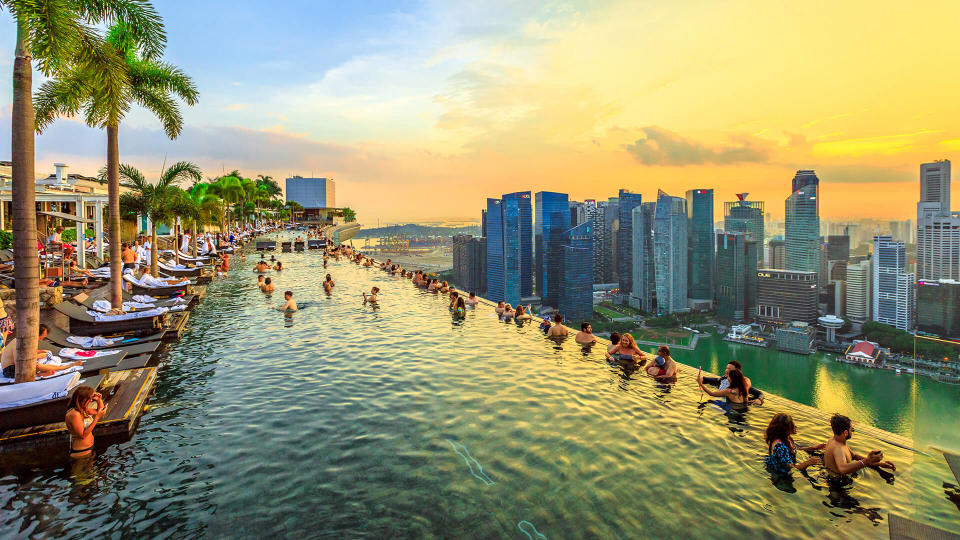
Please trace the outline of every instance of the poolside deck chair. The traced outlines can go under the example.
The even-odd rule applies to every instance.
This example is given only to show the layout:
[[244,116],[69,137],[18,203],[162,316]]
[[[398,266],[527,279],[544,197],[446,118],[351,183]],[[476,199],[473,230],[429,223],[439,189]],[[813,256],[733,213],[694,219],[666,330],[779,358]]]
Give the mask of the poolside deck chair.
[[123,277],[125,282],[130,284],[133,294],[138,295],[165,296],[170,296],[182,292],[187,293],[190,285],[187,283],[180,285],[172,285],[164,287],[147,287],[139,284],[131,274],[125,274]]
[[[85,347],[90,350],[123,349],[131,356],[148,353],[153,353],[160,347],[165,331],[160,330],[150,334],[138,335],[134,332],[103,334],[105,338],[121,338],[121,341],[113,345],[101,347]],[[74,347],[83,348],[76,344],[72,343],[67,339],[72,334],[56,326],[50,326],[46,341],[61,347]]]
[[302,241],[297,241],[299,242],[294,242],[294,251],[301,252],[303,252],[305,248],[305,243]]
[[[110,294],[109,287],[101,287],[75,296],[70,300],[87,307],[92,308],[95,301],[100,300],[110,300]],[[187,309],[190,309],[196,305],[198,298],[194,295],[183,295],[185,296],[174,298],[160,298],[150,303],[157,307],[173,307],[180,304],[187,305]],[[132,302],[134,295],[126,291],[122,291],[122,301],[127,302]],[[177,301],[178,298],[183,298],[182,302]]]
[[90,336],[124,332],[135,332],[146,335],[154,333],[158,330],[163,328],[164,324],[169,317],[169,313],[136,318],[132,318],[112,321],[99,321],[88,313],[86,307],[66,300],[52,307],[69,318],[70,332],[75,335],[84,336]]
[[281,245],[281,251],[284,252],[291,252],[291,242],[282,242]]
[[257,241],[256,244],[256,251],[272,251],[276,249],[276,241]]
[[[118,348],[108,349],[109,350],[117,350],[118,352],[83,360],[83,365],[80,371],[81,375],[91,375],[117,366],[122,360],[128,356],[128,352]],[[73,359],[61,356],[61,351],[66,348],[81,348],[75,344],[68,347],[63,347],[52,343],[47,340],[42,340],[39,345],[39,349],[43,349],[50,350],[53,355],[60,356],[62,361],[67,362],[73,361]]]
[[[98,389],[103,379],[104,375],[94,375],[84,378],[78,373],[71,373],[30,383],[22,383],[3,386],[0,390],[0,433],[13,429],[63,422],[69,401],[72,394],[80,384],[86,385]],[[66,393],[62,397],[40,400],[32,403],[11,407],[4,407],[3,404],[22,399],[39,398],[45,393],[49,394],[57,391]]]

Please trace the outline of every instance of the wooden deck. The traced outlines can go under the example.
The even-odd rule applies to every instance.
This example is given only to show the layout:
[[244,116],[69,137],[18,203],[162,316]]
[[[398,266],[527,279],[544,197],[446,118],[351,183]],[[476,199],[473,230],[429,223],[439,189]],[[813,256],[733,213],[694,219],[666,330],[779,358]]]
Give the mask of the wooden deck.
[[178,341],[186,331],[187,325],[190,315],[189,311],[186,310],[181,312],[174,312],[171,316],[171,324],[166,330],[162,339],[163,342],[167,342]]
[[[94,437],[109,436],[131,436],[137,425],[146,403],[156,382],[157,368],[146,368],[111,372],[105,376],[99,387],[108,411],[94,430]],[[62,448],[64,452],[68,452],[70,436],[63,422],[10,430],[0,434],[0,455],[37,449],[51,449]]]

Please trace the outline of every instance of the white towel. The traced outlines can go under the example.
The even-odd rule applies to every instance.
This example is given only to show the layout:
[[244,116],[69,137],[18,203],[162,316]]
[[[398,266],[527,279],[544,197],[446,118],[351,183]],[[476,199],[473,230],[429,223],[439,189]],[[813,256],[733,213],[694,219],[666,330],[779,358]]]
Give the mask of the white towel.
[[59,376],[45,377],[33,382],[6,385],[0,387],[0,409],[12,408],[64,397],[69,393],[70,389],[80,384],[80,374],[74,372]]
[[105,313],[111,310],[112,306],[110,302],[105,300],[98,300],[93,302],[92,309],[96,311]]
[[153,303],[133,302],[123,302],[123,311],[131,311],[137,309],[148,309],[156,307]]
[[152,296],[144,295],[135,295],[131,298],[134,302],[147,303],[152,303],[158,299]]
[[168,309],[171,311],[182,311],[186,309],[186,306],[182,304],[178,304],[173,306]]
[[95,336],[91,337],[85,336],[68,336],[66,340],[71,343],[78,345],[81,347],[86,348],[111,346],[115,343],[121,341],[121,338],[105,338],[102,336]]
[[83,360],[116,354],[122,352],[119,350],[111,350],[89,351],[96,353],[91,356],[80,356],[76,353],[84,352],[88,352],[81,349],[73,348],[63,348],[60,352],[60,356],[71,359],[78,360]]
[[160,307],[140,312],[126,313],[115,315],[109,315],[91,310],[87,310],[87,313],[93,317],[99,322],[108,322],[141,318],[145,318],[157,316],[167,313],[169,309],[165,307]]

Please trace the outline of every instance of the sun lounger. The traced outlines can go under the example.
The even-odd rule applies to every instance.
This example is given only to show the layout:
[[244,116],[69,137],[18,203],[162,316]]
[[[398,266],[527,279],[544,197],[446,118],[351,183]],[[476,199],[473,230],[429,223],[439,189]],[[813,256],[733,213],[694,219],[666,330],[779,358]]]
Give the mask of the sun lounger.
[[[50,328],[46,341],[61,347],[74,347],[93,350],[102,349],[120,349],[125,350],[131,355],[136,354],[153,353],[159,346],[165,331],[161,330],[146,335],[138,336],[133,332],[118,334],[107,334],[95,336],[86,336],[72,335],[60,328],[55,326]],[[91,344],[88,340],[94,340],[94,338],[101,338],[112,342],[101,345]]]
[[70,397],[78,385],[87,385],[97,389],[103,380],[103,375],[94,375],[84,378],[77,372],[55,377],[29,383],[22,383],[0,386],[0,433],[13,429],[63,422]]
[[307,241],[308,249],[324,249],[326,245],[326,241],[322,239],[312,239]]
[[[126,291],[122,291],[122,302],[138,302],[149,303],[156,307],[171,307],[182,304],[187,306],[188,309],[192,308],[197,299],[195,295],[189,295],[179,296],[172,298],[158,298],[147,295],[138,295],[132,294]],[[110,294],[109,287],[102,287],[86,293],[82,293],[74,296],[71,300],[92,309],[94,301],[101,300],[109,300]]]
[[291,252],[291,247],[292,243],[290,242],[282,242],[281,245],[281,251],[284,252]]
[[276,249],[276,241],[257,241],[256,244],[256,251],[272,251]]
[[101,370],[110,369],[118,365],[128,354],[126,351],[116,348],[104,350],[94,351],[97,355],[93,357],[85,358],[76,358],[66,353],[73,350],[79,350],[79,347],[75,345],[70,347],[60,347],[46,340],[40,342],[39,349],[43,349],[50,350],[53,355],[59,357],[63,363],[69,363],[78,360],[83,361],[83,365],[80,370],[81,375],[95,374],[100,372]]
[[125,274],[123,278],[126,282],[130,283],[133,294],[142,294],[154,296],[169,296],[181,292],[186,292],[190,284],[189,280],[185,280],[179,284],[161,287],[154,287],[143,285],[132,274]]
[[297,241],[299,242],[294,242],[294,251],[300,252],[304,251],[305,247],[305,243],[302,241]]
[[145,317],[143,313],[138,316],[132,317],[116,316],[105,318],[91,315],[86,307],[72,302],[67,301],[54,305],[54,309],[70,318],[69,326],[72,334],[83,336],[90,336],[131,331],[143,334],[151,334],[162,328],[164,323],[169,316],[159,308],[149,311]]

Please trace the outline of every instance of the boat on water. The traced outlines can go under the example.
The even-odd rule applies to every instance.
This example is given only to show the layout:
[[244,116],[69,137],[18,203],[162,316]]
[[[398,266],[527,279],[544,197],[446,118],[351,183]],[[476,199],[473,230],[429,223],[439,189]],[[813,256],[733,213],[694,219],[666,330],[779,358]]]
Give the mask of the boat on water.
[[724,341],[765,348],[770,344],[762,337],[755,334],[752,325],[746,324],[732,326],[729,333],[723,339]]

